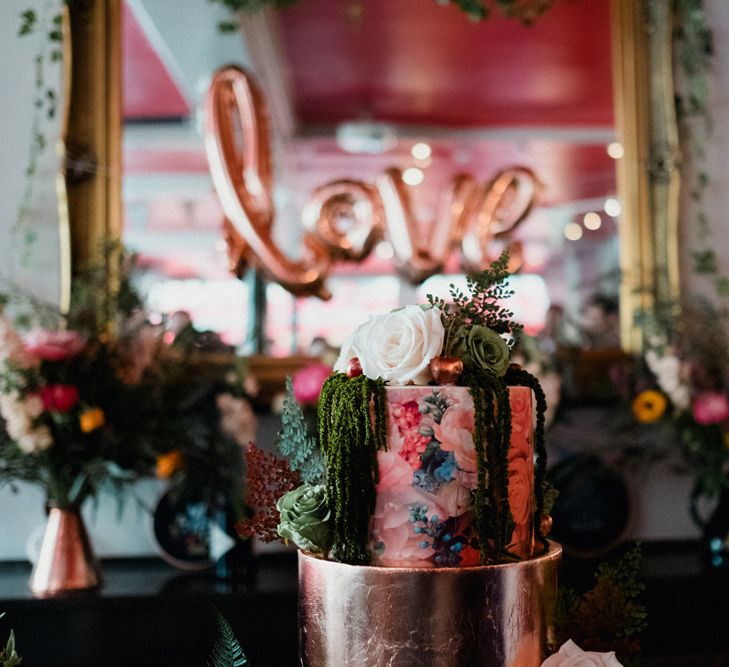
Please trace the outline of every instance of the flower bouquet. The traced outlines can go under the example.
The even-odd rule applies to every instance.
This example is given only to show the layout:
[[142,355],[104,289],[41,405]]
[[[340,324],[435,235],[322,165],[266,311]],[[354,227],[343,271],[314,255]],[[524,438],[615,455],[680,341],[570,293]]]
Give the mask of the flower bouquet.
[[[728,347],[720,316],[710,304],[697,300],[685,307],[680,318],[671,321],[670,326],[658,319],[644,319],[647,347],[630,372],[616,368],[615,379],[630,407],[628,419],[620,422],[619,442],[622,453],[627,459],[641,463],[666,460],[678,470],[690,473],[693,477],[691,508],[693,518],[702,530],[716,564],[729,564],[729,470],[729,370],[724,352]],[[711,517],[707,520],[702,517],[710,506],[715,506]],[[626,436],[631,441],[623,445]]]
[[[144,400],[142,393],[124,382],[122,361],[117,351],[100,336],[74,329],[35,327],[22,336],[10,320],[0,313],[0,485],[24,481],[40,486],[45,494],[50,521],[30,586],[36,594],[56,594],[70,589],[93,588],[99,584],[100,578],[81,519],[80,510],[86,499],[105,489],[116,491],[120,499],[121,489],[147,471],[152,460],[140,436],[139,424],[134,417]],[[70,548],[76,555],[65,560],[58,554]],[[72,543],[59,543],[64,536]]]
[[155,511],[154,523],[155,535],[166,559],[184,569],[202,569],[216,563],[225,552],[226,557],[217,568],[221,576],[232,576],[234,571],[226,572],[233,566],[241,575],[247,567],[248,547],[239,540],[234,528],[235,523],[245,515],[244,490],[245,483],[244,446],[255,437],[256,419],[248,397],[255,388],[242,360],[232,352],[213,352],[197,347],[190,337],[178,338],[171,344],[166,343],[162,334],[158,339],[158,350],[142,381],[148,400],[144,415],[145,429],[156,458],[156,477],[167,481],[168,486]]

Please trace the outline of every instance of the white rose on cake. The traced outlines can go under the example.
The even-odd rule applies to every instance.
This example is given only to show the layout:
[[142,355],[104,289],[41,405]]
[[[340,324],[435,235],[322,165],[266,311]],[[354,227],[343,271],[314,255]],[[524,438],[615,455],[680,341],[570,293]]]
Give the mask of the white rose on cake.
[[372,317],[359,327],[343,345],[334,370],[347,373],[348,363],[354,357],[358,358],[364,375],[372,379],[381,378],[395,384],[427,384],[430,379],[429,362],[441,353],[444,339],[444,330],[440,310],[416,305],[409,305],[386,314]]
[[541,667],[623,667],[616,657],[614,652],[604,653],[584,651],[571,640],[567,640],[562,646],[557,653],[546,659]]

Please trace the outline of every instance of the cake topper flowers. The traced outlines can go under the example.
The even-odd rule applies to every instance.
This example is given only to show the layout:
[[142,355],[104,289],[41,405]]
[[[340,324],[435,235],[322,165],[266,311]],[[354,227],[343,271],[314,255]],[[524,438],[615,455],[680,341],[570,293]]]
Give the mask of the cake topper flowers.
[[316,406],[318,431],[308,431],[300,408],[294,403],[295,385],[290,384],[279,448],[304,483],[282,494],[276,504],[279,536],[314,554],[352,564],[465,566],[531,557],[543,517],[544,437],[545,398],[536,378],[510,364],[510,350],[520,326],[502,301],[513,294],[508,287],[508,254],[504,253],[489,269],[467,280],[467,292],[451,286],[449,302],[429,295],[427,304],[414,304],[369,318],[345,341],[333,372],[325,381]]

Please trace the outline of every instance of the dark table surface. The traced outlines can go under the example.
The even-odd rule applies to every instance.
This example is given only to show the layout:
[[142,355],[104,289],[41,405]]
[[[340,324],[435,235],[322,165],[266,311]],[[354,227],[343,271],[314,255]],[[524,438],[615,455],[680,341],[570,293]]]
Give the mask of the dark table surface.
[[[229,621],[253,667],[297,665],[296,557],[294,553],[260,555],[250,577],[236,581],[219,580],[209,574],[185,574],[156,559],[124,559],[103,561],[104,587],[97,593],[57,599],[34,600],[27,587],[31,567],[26,563],[0,563],[0,612],[7,612],[0,624],[0,637],[13,627],[24,667],[139,666],[205,666],[214,643],[217,611]],[[729,571],[707,571],[698,543],[652,543],[643,545],[642,579],[646,586],[642,599],[648,610],[648,628],[642,638],[644,664],[648,666],[729,667]],[[610,558],[609,554],[593,561],[564,557],[560,581],[580,587],[589,585],[599,562]]]

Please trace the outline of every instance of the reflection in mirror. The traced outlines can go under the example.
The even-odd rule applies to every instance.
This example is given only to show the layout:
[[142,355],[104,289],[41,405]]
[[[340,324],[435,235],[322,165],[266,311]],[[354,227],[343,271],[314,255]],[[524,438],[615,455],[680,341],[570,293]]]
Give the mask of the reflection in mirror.
[[[199,129],[202,99],[212,72],[226,61],[251,68],[267,99],[275,137],[274,238],[288,257],[300,257],[304,206],[316,189],[333,180],[349,178],[372,183],[391,166],[400,169],[412,199],[414,216],[424,238],[438,222],[443,193],[455,175],[466,172],[484,184],[508,167],[520,165],[533,170],[543,185],[540,203],[520,225],[490,241],[492,259],[507,244],[521,248],[523,264],[515,285],[521,301],[512,304],[530,334],[545,332],[557,342],[589,347],[612,347],[618,343],[617,304],[620,280],[617,234],[620,204],[616,197],[615,162],[621,155],[613,125],[609,4],[583,0],[557,4],[531,28],[499,17],[475,25],[454,8],[418,0],[351,2],[309,0],[276,14],[243,19],[243,38],[216,33],[216,9],[203,3],[176,3],[127,0],[124,10],[125,140],[125,242],[140,253],[151,308],[163,319],[182,309],[188,312],[197,328],[218,330],[225,341],[238,346],[246,341],[250,284],[231,278],[221,231],[222,214],[211,184]],[[424,298],[426,292],[446,293],[448,283],[461,281],[461,249],[452,251],[442,273],[415,287],[397,274],[392,243],[385,237],[362,263],[336,262],[328,279],[331,301],[295,298],[274,282],[267,285],[266,351],[277,356],[310,351],[323,341],[336,346],[369,314]]]

